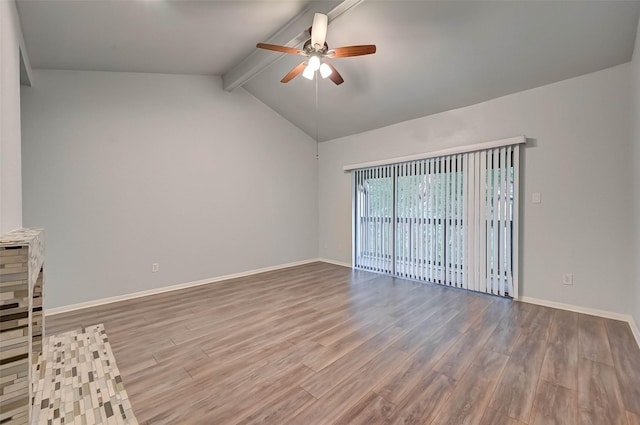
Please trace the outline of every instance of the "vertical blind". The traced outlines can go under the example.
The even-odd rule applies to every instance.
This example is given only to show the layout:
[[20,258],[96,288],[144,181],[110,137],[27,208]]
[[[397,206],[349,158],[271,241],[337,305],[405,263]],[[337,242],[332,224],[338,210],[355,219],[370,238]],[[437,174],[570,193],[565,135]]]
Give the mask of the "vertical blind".
[[499,295],[517,297],[518,255],[518,211],[519,147],[518,144],[494,148],[353,170],[354,188],[354,267],[417,280],[426,281]]

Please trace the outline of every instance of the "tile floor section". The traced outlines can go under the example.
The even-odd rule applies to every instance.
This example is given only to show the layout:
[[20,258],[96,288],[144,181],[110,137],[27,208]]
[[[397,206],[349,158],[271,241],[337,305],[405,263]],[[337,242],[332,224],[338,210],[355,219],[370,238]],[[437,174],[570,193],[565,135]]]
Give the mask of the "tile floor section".
[[124,387],[104,326],[100,324],[87,327],[82,331],[71,331],[47,337],[44,342],[42,355],[33,367],[34,389],[34,406],[32,424],[44,424],[48,425],[67,424],[89,425],[102,424],[137,425],[138,423],[133,413],[129,399]]

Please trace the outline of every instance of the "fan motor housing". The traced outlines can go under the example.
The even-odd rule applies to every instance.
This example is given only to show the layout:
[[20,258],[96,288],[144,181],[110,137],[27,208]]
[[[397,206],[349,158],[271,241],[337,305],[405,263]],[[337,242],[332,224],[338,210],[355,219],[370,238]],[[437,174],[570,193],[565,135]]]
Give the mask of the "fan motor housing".
[[329,49],[327,43],[325,42],[323,48],[316,51],[311,45],[311,38],[304,43],[303,50],[306,54],[318,53],[322,55],[326,54]]

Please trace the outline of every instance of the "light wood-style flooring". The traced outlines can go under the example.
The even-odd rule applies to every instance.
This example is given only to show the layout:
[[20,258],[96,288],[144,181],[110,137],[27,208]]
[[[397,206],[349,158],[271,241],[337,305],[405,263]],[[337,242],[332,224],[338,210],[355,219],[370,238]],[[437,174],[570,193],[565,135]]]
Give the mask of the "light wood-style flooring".
[[354,424],[599,425],[640,425],[640,352],[627,323],[532,305],[445,287],[408,281],[323,263],[312,264],[46,317],[47,335],[103,322],[136,415],[141,424]]

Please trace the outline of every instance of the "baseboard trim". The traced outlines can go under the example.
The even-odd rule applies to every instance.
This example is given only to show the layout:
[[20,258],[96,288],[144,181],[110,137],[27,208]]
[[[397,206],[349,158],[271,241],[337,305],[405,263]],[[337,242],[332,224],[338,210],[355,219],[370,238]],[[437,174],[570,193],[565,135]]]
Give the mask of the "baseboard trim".
[[[323,262],[349,268],[353,268],[351,264],[335,260],[324,258],[314,258],[305,260],[283,264],[231,274],[159,288],[111,297],[49,309],[46,309],[45,316],[50,316],[122,301],[153,295],[209,284],[231,279],[249,276],[261,273],[283,269],[307,264],[315,262]],[[640,331],[632,316],[595,309],[545,300],[529,297],[520,297],[517,301],[581,313],[628,322],[632,332],[639,347],[640,347]]]
[[637,323],[635,321],[631,315],[630,317],[629,324],[639,347],[640,347],[640,330]]
[[348,268],[352,268],[352,265],[349,263],[347,263],[335,260],[324,258],[318,258],[317,261],[323,262],[340,266],[346,267]]
[[317,258],[283,264],[231,274],[168,286],[111,297],[49,309],[45,309],[45,316],[50,316],[98,306],[126,300],[169,292],[203,285],[241,277],[298,266],[315,262],[324,261]]
[[534,298],[524,296],[526,297],[520,297],[517,301],[544,306],[549,307],[585,314],[611,319],[623,321],[628,323],[638,346],[640,349],[640,331],[632,316],[608,311],[590,308],[557,302]]
[[518,301],[549,307],[580,313],[602,317],[616,320],[629,321],[630,316],[628,315],[590,308],[569,304],[551,301],[535,298],[523,296],[518,299]]

